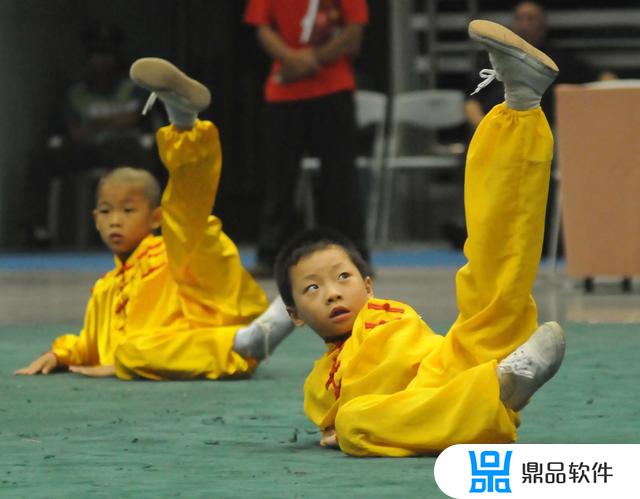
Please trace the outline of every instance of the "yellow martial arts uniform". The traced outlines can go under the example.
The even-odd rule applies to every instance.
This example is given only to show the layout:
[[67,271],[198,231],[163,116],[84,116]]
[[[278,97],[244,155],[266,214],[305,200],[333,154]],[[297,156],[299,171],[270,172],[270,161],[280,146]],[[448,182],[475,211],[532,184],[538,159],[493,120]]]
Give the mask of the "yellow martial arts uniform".
[[[350,455],[407,456],[432,453],[458,443],[507,443],[515,440],[519,416],[500,402],[497,363],[526,341],[537,327],[537,309],[531,293],[541,254],[553,139],[543,110],[513,111],[503,103],[495,107],[480,124],[470,144],[466,165],[465,201],[468,235],[464,250],[468,263],[458,271],[456,279],[459,316],[445,337],[438,337],[405,305],[390,301],[384,317],[371,319],[370,301],[357,318],[351,336],[339,349],[334,346],[317,362],[305,385],[305,409],[311,420],[323,429],[334,426],[341,449]],[[421,355],[414,378],[406,379],[416,363],[416,355]],[[366,326],[382,322],[373,328]]]
[[84,326],[80,334],[61,336],[54,341],[52,350],[62,365],[115,365],[117,376],[122,379],[141,377],[157,380],[166,379],[216,378],[249,374],[256,368],[256,361],[242,357],[232,350],[234,335],[240,327],[248,325],[266,309],[268,302],[264,292],[243,267],[236,246],[223,232],[221,221],[211,214],[221,173],[221,150],[217,128],[211,122],[197,121],[192,130],[182,131],[172,126],[161,128],[156,134],[160,155],[171,176],[162,199],[162,236],[148,235],[124,263],[115,257],[116,267],[96,282],[86,310]]

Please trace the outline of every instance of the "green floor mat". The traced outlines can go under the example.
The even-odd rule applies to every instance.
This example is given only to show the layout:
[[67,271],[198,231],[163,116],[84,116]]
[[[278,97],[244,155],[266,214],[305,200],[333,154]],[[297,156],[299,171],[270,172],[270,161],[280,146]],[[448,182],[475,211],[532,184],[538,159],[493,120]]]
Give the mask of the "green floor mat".
[[[334,498],[443,497],[433,478],[434,458],[388,459],[357,459],[318,447],[319,433],[302,413],[302,383],[314,360],[324,347],[308,330],[298,330],[250,380],[218,382],[121,382],[114,379],[90,379],[68,373],[34,377],[14,377],[12,371],[26,364],[46,348],[51,338],[65,327],[0,327],[0,496],[13,498],[62,497],[175,497],[248,498],[330,497]],[[568,354],[559,375],[537,395],[524,412],[519,441],[523,443],[640,443],[640,401],[636,395],[640,369],[636,359],[640,332],[636,325],[568,325]]]

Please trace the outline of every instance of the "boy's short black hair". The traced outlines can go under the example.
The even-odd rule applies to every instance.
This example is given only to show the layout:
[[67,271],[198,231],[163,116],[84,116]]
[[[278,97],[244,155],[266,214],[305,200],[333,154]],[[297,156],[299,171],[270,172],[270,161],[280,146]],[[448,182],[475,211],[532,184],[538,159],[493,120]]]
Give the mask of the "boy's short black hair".
[[344,250],[363,278],[371,275],[370,267],[356,247],[348,238],[336,231],[324,228],[317,228],[300,232],[291,238],[281,249],[276,259],[274,272],[279,292],[286,306],[294,306],[292,289],[289,271],[295,265],[304,257],[330,246],[338,246]]

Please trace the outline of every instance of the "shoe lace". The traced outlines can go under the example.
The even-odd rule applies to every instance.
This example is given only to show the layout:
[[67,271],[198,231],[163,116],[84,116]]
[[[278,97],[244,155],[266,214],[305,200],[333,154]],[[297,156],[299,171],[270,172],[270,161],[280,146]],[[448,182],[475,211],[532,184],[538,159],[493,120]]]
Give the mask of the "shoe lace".
[[150,110],[153,106],[158,96],[155,92],[151,92],[143,108],[141,113],[142,115],[146,115]]
[[493,69],[483,69],[479,72],[479,76],[484,79],[479,83],[474,91],[469,95],[474,95],[492,82],[496,77],[496,71]]
[[504,366],[505,370],[512,372],[515,374],[526,377],[531,378],[533,377],[533,371],[532,367],[534,363],[530,355],[521,348],[519,348],[511,354],[507,365]]

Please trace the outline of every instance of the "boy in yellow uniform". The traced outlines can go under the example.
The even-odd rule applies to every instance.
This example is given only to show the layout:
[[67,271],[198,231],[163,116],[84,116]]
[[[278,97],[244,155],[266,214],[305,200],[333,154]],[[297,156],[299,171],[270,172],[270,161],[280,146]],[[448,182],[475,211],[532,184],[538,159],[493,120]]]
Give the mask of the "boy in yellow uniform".
[[464,247],[468,262],[456,275],[459,316],[445,337],[436,335],[410,306],[394,301],[373,298],[372,284],[363,261],[351,245],[338,236],[320,232],[302,234],[282,250],[276,268],[279,291],[296,325],[309,324],[328,344],[328,350],[315,364],[305,383],[305,413],[323,432],[321,445],[338,446],[348,454],[360,456],[409,456],[436,452],[457,443],[505,443],[515,441],[520,411],[532,395],[557,372],[564,355],[565,341],[562,329],[554,322],[537,327],[537,310],[531,292],[540,259],[553,137],[539,104],[540,97],[559,71],[551,59],[502,26],[478,19],[469,25],[470,36],[487,48],[495,71],[486,73],[504,82],[506,102],[495,107],[479,126],[469,148],[466,167],[465,200],[469,236]]
[[[80,334],[61,336],[54,341],[51,349],[15,374],[47,374],[58,367],[68,367],[72,371],[92,376],[115,376],[125,380],[140,377],[154,380],[204,378],[210,379],[251,375],[260,359],[292,330],[292,324],[280,299],[269,306],[264,292],[243,267],[236,247],[222,230],[221,220],[211,214],[220,178],[221,151],[217,128],[210,122],[197,120],[197,114],[210,104],[209,90],[163,59],[146,58],[136,61],[131,68],[131,77],[138,84],[152,92],[147,108],[158,97],[164,103],[171,125],[160,129],[157,134],[159,153],[169,172],[169,182],[161,200],[158,182],[147,171],[124,167],[111,171],[99,182],[94,219],[102,240],[114,252],[115,268],[96,281],[87,307],[84,326]],[[159,227],[163,236],[152,235]]]

